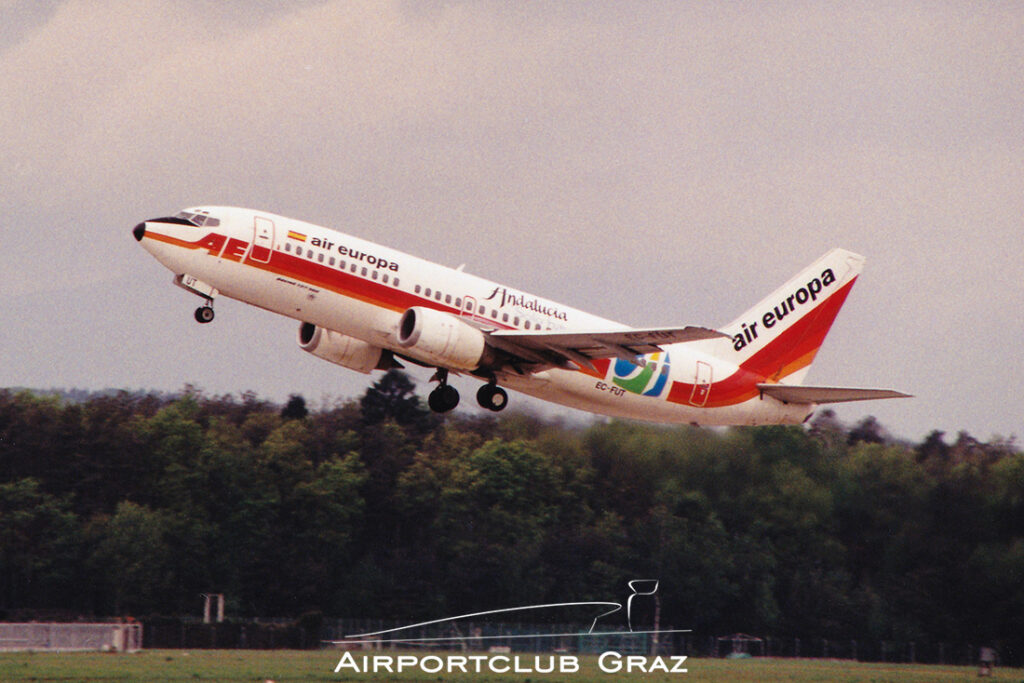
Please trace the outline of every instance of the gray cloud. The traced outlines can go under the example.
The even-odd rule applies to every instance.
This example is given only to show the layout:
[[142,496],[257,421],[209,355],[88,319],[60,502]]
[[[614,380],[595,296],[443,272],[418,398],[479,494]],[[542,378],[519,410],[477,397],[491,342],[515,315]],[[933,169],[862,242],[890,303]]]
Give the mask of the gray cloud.
[[293,324],[229,302],[209,329],[190,324],[191,302],[127,235],[139,219],[203,202],[253,206],[319,222],[484,275],[632,324],[723,324],[832,245],[864,252],[869,264],[810,375],[810,381],[892,386],[919,394],[915,400],[845,407],[840,415],[851,421],[871,411],[897,433],[916,438],[932,428],[978,434],[1022,432],[1009,388],[1024,381],[1014,350],[1021,335],[1020,216],[1024,214],[1024,11],[1015,3],[909,5],[790,3],[772,5],[417,3],[220,3],[168,1],[132,3],[0,3],[0,91],[7,93],[0,115],[4,250],[0,254],[5,320],[1,385],[176,388],[191,380],[212,391],[256,390],[269,396],[361,393],[366,378],[327,368],[293,348]]

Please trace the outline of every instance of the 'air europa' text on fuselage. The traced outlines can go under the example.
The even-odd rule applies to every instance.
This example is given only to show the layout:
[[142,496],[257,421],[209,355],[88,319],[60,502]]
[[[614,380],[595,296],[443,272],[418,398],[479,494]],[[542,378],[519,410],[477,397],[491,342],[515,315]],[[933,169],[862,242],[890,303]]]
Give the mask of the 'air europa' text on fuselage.
[[[369,253],[343,245],[338,245],[336,248],[337,253],[341,256],[364,262],[377,268],[389,270],[397,272],[400,269],[397,263]],[[335,248],[335,244],[328,240],[315,237],[311,239],[311,246],[319,247],[330,250]]]

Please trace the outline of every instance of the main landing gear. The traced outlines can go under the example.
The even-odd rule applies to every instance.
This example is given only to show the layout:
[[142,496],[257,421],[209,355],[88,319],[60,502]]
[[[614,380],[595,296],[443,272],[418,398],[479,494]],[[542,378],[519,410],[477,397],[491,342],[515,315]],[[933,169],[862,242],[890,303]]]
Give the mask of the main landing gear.
[[497,386],[494,379],[481,387],[477,393],[477,400],[480,406],[494,412],[498,412],[504,409],[508,402],[508,395],[503,389]]
[[458,391],[453,387],[447,384],[448,370],[439,368],[432,379],[437,379],[439,384],[428,396],[428,404],[431,410],[438,413],[442,413],[451,411],[458,405],[460,398]]
[[[428,404],[432,411],[439,413],[449,412],[458,405],[460,398],[458,391],[447,383],[448,373],[447,369],[438,369],[432,380],[436,380],[440,383],[428,396]],[[508,402],[508,396],[506,391],[496,385],[496,380],[492,378],[489,382],[481,387],[477,393],[477,400],[480,406],[494,412],[498,412],[505,408]]]
[[195,320],[200,323],[205,324],[210,322],[215,318],[214,310],[212,306],[212,300],[207,300],[206,304],[196,309],[194,313]]

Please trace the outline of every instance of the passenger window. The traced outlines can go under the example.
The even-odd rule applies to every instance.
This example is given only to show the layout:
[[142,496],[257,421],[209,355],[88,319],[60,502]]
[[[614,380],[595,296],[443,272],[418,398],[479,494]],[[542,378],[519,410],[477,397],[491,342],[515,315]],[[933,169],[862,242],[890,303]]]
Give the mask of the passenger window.
[[461,298],[457,297],[455,300],[455,305],[456,307],[461,309],[462,305]]
[[494,309],[492,309],[491,317],[496,320],[497,320],[498,316],[498,311]]
[[320,253],[319,255],[318,253],[317,260],[321,263],[325,262],[324,261],[324,254]]
[[524,325],[526,330],[532,329],[531,328],[531,322],[528,320],[526,320]]
[[284,248],[286,252],[290,252],[291,250],[291,244],[289,243],[285,243]]
[[508,313],[503,313],[502,317],[502,321],[506,323],[509,321],[509,317]]
[[478,313],[482,315],[486,315],[486,309],[484,305],[480,305],[478,311]]
[[400,283],[399,278],[395,277],[397,278],[394,278],[393,285],[396,287],[398,287]]
[[517,317],[515,317],[513,322],[514,326],[519,327],[520,323],[520,319]]
[[384,274],[382,278],[383,283],[387,284],[389,281],[389,276],[386,274]]
[[361,273],[363,277],[366,277],[368,272],[367,268],[365,267],[363,267]]
[[438,292],[435,292],[435,299],[440,302],[442,298],[442,294],[440,291],[436,291]]
[[357,265],[356,263],[352,263],[350,266],[350,270],[352,273],[356,273],[357,271]]
[[371,271],[371,276],[373,280],[377,280],[378,278],[378,272],[375,268],[375,270]]
[[345,270],[346,264],[347,263],[343,260],[339,260],[339,267],[341,270]]
[[307,259],[308,257],[311,261],[314,257],[314,252],[310,249],[308,250],[307,251]]
[[333,267],[334,265],[335,267],[335,259],[333,256],[329,258],[329,265]]
[[445,295],[445,303],[447,304],[451,304],[452,300],[452,298],[450,294],[449,295]]
[[414,288],[414,292],[418,295],[421,291],[421,286],[418,284],[416,284]]
[[431,287],[430,289],[429,287],[425,289],[425,295],[428,299],[431,295],[432,293]]

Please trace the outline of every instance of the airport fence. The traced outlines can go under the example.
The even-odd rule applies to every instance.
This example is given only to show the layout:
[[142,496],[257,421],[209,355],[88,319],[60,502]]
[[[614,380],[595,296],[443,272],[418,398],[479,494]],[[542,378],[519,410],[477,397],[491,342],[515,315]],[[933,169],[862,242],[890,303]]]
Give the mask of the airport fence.
[[142,627],[139,623],[60,623],[31,622],[27,623],[0,623],[0,651],[96,651],[129,652],[139,650],[143,646]]
[[625,632],[598,636],[579,634],[579,625],[476,623],[472,622],[401,629],[401,633],[383,634],[362,639],[352,638],[353,634],[374,633],[402,627],[400,623],[383,620],[338,619],[324,621],[324,641],[343,641],[342,647],[357,647],[369,649],[408,649],[412,648],[485,651],[494,648],[512,652],[535,653],[565,652],[578,653],[598,653],[611,649],[626,654],[686,655],[696,657],[760,656],[786,658],[830,659],[875,662],[977,665],[982,647],[994,647],[999,665],[1024,666],[1024,642],[1019,638],[999,640],[995,642],[963,643],[898,640],[801,638],[737,634],[718,636],[686,632],[662,633],[658,635]]
[[650,633],[632,633],[628,631],[603,631],[598,634],[581,633],[579,624],[541,624],[464,621],[436,623],[410,627],[403,623],[384,620],[339,619],[326,621],[324,631],[324,641],[341,647],[375,649],[424,649],[485,651],[494,649],[511,652],[534,653],[568,652],[577,653],[598,653],[613,649],[624,654],[649,654],[656,648],[656,640]]
[[749,642],[740,648],[733,647],[733,636],[719,637],[694,637],[686,639],[684,654],[695,656],[724,657],[742,655],[789,658],[827,659],[877,662],[958,665],[977,665],[983,647],[993,647],[998,655],[998,663],[1016,666],[1024,665],[1024,652],[1018,639],[1005,639],[994,642],[967,643],[897,640],[761,637]]
[[374,650],[500,651],[518,653],[599,653],[610,649],[625,654],[687,655],[694,657],[756,656],[903,663],[977,665],[981,646],[994,647],[1001,665],[1024,666],[1024,642],[1018,637],[990,642],[967,643],[896,640],[806,638],[736,635],[721,636],[693,633],[660,633],[656,640],[651,634],[622,632],[600,635],[582,634],[578,625],[477,622],[430,624],[409,628],[407,622],[373,619],[328,619],[312,613],[299,619],[261,619],[207,624],[194,619],[159,618],[143,619],[144,648],[291,649],[313,649],[327,647]]
[[143,647],[153,649],[316,649],[324,646],[321,641],[322,619],[314,618],[282,619],[231,620],[218,623],[208,623],[192,618],[154,617],[142,619],[144,630]]

